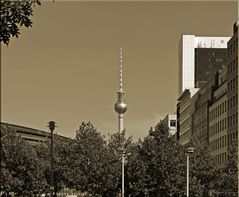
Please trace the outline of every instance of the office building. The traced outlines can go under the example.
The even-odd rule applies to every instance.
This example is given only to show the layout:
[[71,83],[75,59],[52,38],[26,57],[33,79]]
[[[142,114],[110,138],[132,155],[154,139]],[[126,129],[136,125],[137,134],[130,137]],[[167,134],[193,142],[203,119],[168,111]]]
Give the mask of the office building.
[[227,48],[196,48],[195,51],[195,86],[196,88],[200,88],[210,80],[218,70],[227,65]]
[[[225,53],[221,59],[217,59],[220,54],[225,52],[225,50],[212,50],[215,49],[227,49],[227,43],[230,37],[206,37],[191,35],[182,35],[180,43],[180,52],[179,56],[180,60],[180,64],[179,95],[186,89],[195,88],[195,84],[201,81],[205,81],[205,77],[200,73],[201,69],[200,66],[203,65],[204,73],[207,73],[206,78],[213,74],[214,66],[220,65],[224,63],[225,59],[223,57],[225,57]],[[203,57],[204,61],[210,63],[210,66],[203,64],[202,60]],[[195,63],[196,61],[197,68],[195,68]],[[200,56],[202,55],[202,59]]]
[[216,79],[216,83],[214,87],[213,88],[213,96],[208,110],[209,112],[209,118],[208,122],[209,130],[209,146],[210,154],[214,156],[216,161],[219,165],[224,165],[227,161],[227,135],[228,131],[227,122],[227,112],[228,108],[227,107],[228,94],[227,85],[227,67],[224,67],[223,69],[218,72],[215,79]]
[[[5,123],[1,123],[1,127],[3,128],[5,127],[14,131],[16,131],[16,134],[21,136],[22,138],[23,139],[31,144],[35,145],[38,144],[46,143],[47,140],[51,138],[51,136],[50,132],[48,132],[40,130],[27,127],[13,124]],[[66,137],[58,135],[60,137],[66,139],[71,139]]]
[[231,144],[233,139],[234,140],[237,138],[238,134],[238,25],[235,23],[233,27],[233,37],[229,40],[228,45],[228,101],[227,105],[228,109],[228,143]]
[[178,132],[179,139],[179,143],[183,145],[187,144],[189,142],[192,135],[192,112],[194,104],[193,105],[194,99],[191,99],[195,93],[200,89],[196,88],[190,88],[192,89],[188,89],[184,90],[184,91],[178,99],[178,108],[179,112],[176,113],[180,115],[176,118],[180,120],[177,120],[177,121],[179,125],[177,132]]
[[192,130],[192,136],[198,140],[203,146],[208,146],[209,142],[209,127],[208,123],[209,117],[209,108],[213,95],[213,89],[215,86],[215,77],[210,80],[202,87],[199,90],[193,97],[194,101],[192,103]]
[[[181,144],[186,144],[190,135],[190,128],[192,132],[191,136],[199,141],[203,146],[209,146],[210,154],[214,156],[217,163],[222,166],[228,162],[228,154],[229,148],[233,141],[238,142],[238,24],[235,23],[233,27],[233,34],[232,38],[217,38],[213,43],[211,37],[205,41],[205,43],[197,41],[195,36],[187,35],[183,36],[183,53],[186,53],[181,57],[184,57],[181,64],[184,69],[180,70],[185,72],[182,78],[189,79],[184,76],[194,73],[193,77],[188,80],[182,80],[182,85],[191,87],[193,86],[200,88],[193,96],[190,93],[189,89],[184,90],[178,100],[177,107],[177,138]],[[225,48],[227,47],[226,51],[227,51],[225,56]],[[193,63],[194,61],[194,66],[190,67]]]

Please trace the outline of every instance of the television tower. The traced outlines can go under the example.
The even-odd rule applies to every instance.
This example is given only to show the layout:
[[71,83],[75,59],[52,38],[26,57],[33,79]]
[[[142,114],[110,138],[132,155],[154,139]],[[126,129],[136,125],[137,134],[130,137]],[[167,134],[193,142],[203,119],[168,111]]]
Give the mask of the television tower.
[[[123,132],[124,128],[123,127],[123,115],[127,110],[127,105],[125,102],[124,94],[122,86],[123,86],[122,79],[123,78],[122,67],[123,60],[122,59],[122,48],[120,48],[120,61],[119,78],[119,90],[117,91],[118,97],[117,96],[117,101],[114,106],[115,111],[118,113],[118,131],[119,133]],[[124,197],[124,172],[125,154],[124,144],[123,142],[122,149],[122,197]]]

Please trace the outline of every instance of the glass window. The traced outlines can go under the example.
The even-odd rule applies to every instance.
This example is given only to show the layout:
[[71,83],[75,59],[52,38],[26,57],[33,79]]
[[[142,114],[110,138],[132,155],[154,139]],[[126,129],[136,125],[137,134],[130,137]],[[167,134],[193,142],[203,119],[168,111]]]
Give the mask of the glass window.
[[176,120],[170,120],[170,125],[171,127],[175,127],[176,125]]
[[234,113],[233,118],[233,126],[235,124],[236,120],[236,115]]

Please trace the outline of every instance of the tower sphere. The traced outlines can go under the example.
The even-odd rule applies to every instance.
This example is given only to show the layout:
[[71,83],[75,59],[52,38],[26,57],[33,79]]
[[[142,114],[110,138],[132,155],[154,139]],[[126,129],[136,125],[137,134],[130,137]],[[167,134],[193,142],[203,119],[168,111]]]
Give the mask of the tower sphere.
[[119,114],[124,114],[127,110],[127,104],[121,101],[120,102],[116,102],[114,106],[115,111]]

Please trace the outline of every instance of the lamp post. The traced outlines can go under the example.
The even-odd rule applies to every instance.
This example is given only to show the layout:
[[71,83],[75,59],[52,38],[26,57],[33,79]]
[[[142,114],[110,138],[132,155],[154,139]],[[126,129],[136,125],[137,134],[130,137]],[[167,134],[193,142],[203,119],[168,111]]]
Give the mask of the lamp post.
[[124,197],[124,172],[125,158],[125,154],[123,149],[122,158],[122,197]]
[[124,197],[125,191],[125,172],[124,168],[127,161],[127,158],[130,154],[131,156],[131,153],[127,153],[127,151],[124,147],[124,144],[123,146],[122,153],[122,192],[121,196]]
[[48,124],[48,126],[51,132],[51,138],[50,153],[50,196],[52,197],[53,195],[54,186],[53,185],[53,132],[56,126],[56,123],[54,121],[50,121]]
[[2,174],[3,170],[2,169],[2,137],[3,133],[2,129],[3,130],[1,125],[0,132],[0,196],[2,193],[3,187]]
[[187,161],[187,187],[186,190],[187,188],[186,195],[188,197],[189,197],[189,155],[194,152],[195,148],[193,147],[188,147],[186,150],[187,155],[186,153]]

